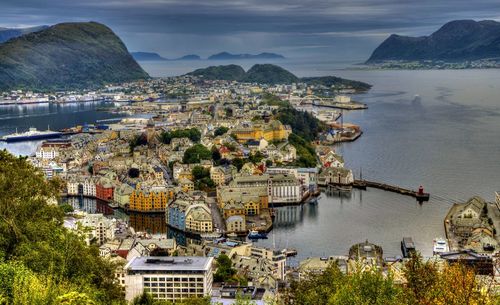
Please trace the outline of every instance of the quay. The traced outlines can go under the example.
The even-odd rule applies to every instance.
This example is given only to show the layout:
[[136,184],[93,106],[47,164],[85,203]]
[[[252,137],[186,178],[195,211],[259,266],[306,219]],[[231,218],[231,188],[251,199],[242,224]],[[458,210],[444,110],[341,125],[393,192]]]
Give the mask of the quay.
[[359,189],[365,189],[368,187],[376,188],[379,189],[404,195],[408,196],[415,197],[419,202],[428,201],[430,197],[430,193],[424,193],[421,186],[418,191],[416,191],[384,183],[377,182],[366,180],[354,180],[352,186]]

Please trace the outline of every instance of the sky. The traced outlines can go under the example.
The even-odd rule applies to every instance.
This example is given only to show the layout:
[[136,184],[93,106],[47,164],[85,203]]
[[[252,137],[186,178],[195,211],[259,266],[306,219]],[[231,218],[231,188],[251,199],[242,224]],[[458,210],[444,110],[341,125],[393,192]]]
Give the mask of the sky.
[[222,51],[242,53],[276,52],[290,58],[303,58],[314,57],[340,60],[367,59],[374,48],[392,33],[417,36],[430,34],[446,22],[457,19],[500,20],[500,3],[496,0],[284,0],[42,0],[0,0],[0,27],[22,27],[38,25],[50,25],[62,22],[95,21],[106,24],[120,36],[130,51],[154,51],[169,59],[188,54],[197,54],[203,57]]

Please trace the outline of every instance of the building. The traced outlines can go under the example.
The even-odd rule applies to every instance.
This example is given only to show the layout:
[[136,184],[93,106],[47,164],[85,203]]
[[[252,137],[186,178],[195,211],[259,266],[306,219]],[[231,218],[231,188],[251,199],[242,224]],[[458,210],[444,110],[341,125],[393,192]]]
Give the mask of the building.
[[229,232],[246,232],[246,222],[245,215],[234,215],[227,218],[226,219],[226,231]]
[[95,186],[96,188],[96,196],[97,198],[105,201],[109,201],[113,200],[114,196],[113,197],[114,187],[111,181],[111,180],[105,177],[101,177],[97,182]]
[[353,171],[342,167],[327,167],[319,174],[317,184],[323,186],[331,184],[350,185],[354,182],[354,177],[352,172]]
[[77,230],[81,231],[85,236],[85,240],[88,244],[95,243],[101,245],[107,241],[114,239],[114,235],[116,226],[116,220],[107,218],[102,214],[86,214],[83,218],[78,220]]
[[216,167],[212,167],[210,170],[210,177],[214,182],[217,186],[224,185],[228,184],[232,179],[233,177],[237,172],[236,168],[233,166],[218,166]]
[[[271,175],[267,174],[261,175],[244,175],[236,177],[227,187],[220,187],[217,192],[218,200],[220,206],[223,207],[225,203],[231,200],[237,201],[235,197],[239,196],[231,193],[237,194],[239,193],[254,197],[256,196],[261,197],[257,200],[251,200],[255,202],[258,201],[261,203],[260,209],[267,208],[269,204],[280,203],[297,203],[302,200],[303,192],[299,181],[295,176],[287,174],[275,174]],[[246,203],[245,199],[242,203]],[[262,198],[266,196],[267,194],[267,198]]]
[[263,138],[267,141],[282,141],[287,140],[292,131],[290,126],[284,125],[278,120],[274,120],[268,123],[254,122],[249,122],[241,124],[232,130],[232,134],[234,134],[240,143],[244,143],[248,141],[254,140],[258,141]]
[[142,212],[154,212],[165,211],[169,201],[169,199],[173,198],[173,191],[167,188],[162,186],[144,187],[144,188],[138,185],[134,191],[130,194],[129,199],[129,209],[132,210]]
[[213,272],[212,266],[213,262],[213,257],[134,257],[125,267],[125,298],[128,302],[145,292],[150,293],[154,299],[163,300],[175,301],[189,298],[211,296],[212,292]]
[[204,233],[213,232],[213,224],[211,210],[206,204],[195,204],[188,207],[186,211],[185,224],[186,231]]
[[130,196],[134,190],[134,188],[129,185],[125,183],[123,183],[114,189],[113,200],[121,206],[123,207],[129,204],[130,200]]

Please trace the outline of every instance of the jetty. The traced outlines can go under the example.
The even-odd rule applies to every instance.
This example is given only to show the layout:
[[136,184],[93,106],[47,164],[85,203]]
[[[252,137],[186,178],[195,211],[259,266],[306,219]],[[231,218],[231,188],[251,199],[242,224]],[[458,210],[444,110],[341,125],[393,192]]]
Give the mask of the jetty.
[[384,183],[377,182],[366,180],[354,180],[352,186],[359,189],[365,189],[368,187],[376,188],[379,189],[404,195],[409,196],[416,198],[419,202],[428,201],[430,197],[430,193],[425,193],[422,186],[419,187],[418,191],[416,191],[409,189]]

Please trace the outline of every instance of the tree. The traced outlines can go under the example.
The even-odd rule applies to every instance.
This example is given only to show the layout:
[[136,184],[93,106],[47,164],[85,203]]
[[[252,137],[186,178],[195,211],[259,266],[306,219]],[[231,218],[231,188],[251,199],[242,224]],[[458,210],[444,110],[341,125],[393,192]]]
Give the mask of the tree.
[[234,165],[237,169],[239,172],[243,166],[246,162],[246,160],[244,159],[238,158],[234,158],[232,161],[232,165]]
[[[114,275],[116,266],[99,256],[99,249],[94,246],[87,246],[82,237],[62,227],[64,214],[62,209],[55,205],[47,203],[49,199],[58,198],[62,185],[59,179],[46,180],[43,174],[23,158],[16,158],[4,150],[0,154],[0,260],[8,265],[19,264],[19,268],[1,270],[0,274],[2,285],[33,288],[30,283],[39,287],[48,287],[50,291],[58,292],[50,286],[53,281],[69,287],[60,291],[66,293],[73,291],[86,294],[97,303],[111,303],[122,300],[120,288],[115,284]],[[1,289],[0,296],[7,299],[7,303],[13,303],[14,295],[5,295]],[[21,270],[16,280],[16,274]]]
[[204,145],[200,144],[196,144],[185,151],[183,158],[183,163],[188,164],[199,163],[201,159],[202,160],[210,160],[212,156],[212,152],[205,147]]
[[166,144],[170,144],[172,139],[177,138],[188,138],[192,141],[195,142],[199,142],[201,138],[201,133],[199,129],[194,127],[189,129],[184,129],[169,131],[162,132],[160,135],[160,140],[161,142]]
[[146,145],[148,144],[147,137],[144,133],[143,134],[137,135],[132,138],[129,143],[130,151],[131,152],[133,152],[137,146]]
[[232,262],[230,258],[225,254],[221,254],[217,257],[216,261],[217,265],[217,270],[215,274],[214,275],[214,282],[226,282],[230,280],[236,274],[236,270],[232,268]]
[[136,168],[130,168],[128,171],[128,176],[131,178],[138,178],[140,174],[140,170]]
[[221,126],[216,129],[215,128],[214,135],[214,136],[218,136],[223,135],[229,130],[229,128]]
[[67,203],[60,205],[60,207],[64,214],[72,213],[74,210],[73,206]]
[[212,159],[216,164],[220,161],[221,157],[221,155],[218,149],[214,146],[213,146],[211,151],[212,153]]
[[210,175],[210,171],[207,169],[201,166],[195,166],[192,170],[192,174],[195,180],[196,179],[200,179],[211,176]]

